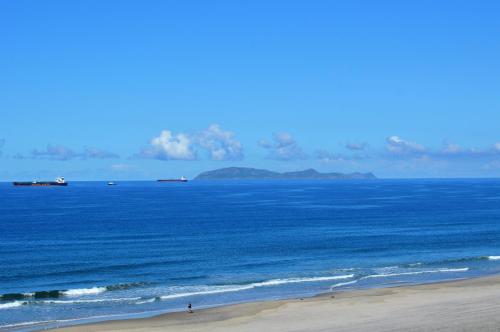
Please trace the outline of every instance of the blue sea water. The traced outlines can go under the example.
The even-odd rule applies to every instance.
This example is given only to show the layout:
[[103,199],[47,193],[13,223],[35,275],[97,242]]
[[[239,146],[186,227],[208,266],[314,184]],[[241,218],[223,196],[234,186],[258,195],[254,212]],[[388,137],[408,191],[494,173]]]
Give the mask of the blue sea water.
[[100,320],[147,316],[170,311],[184,310],[189,302],[197,308],[249,301],[308,296],[330,291],[341,291],[354,288],[379,287],[467,278],[500,272],[500,180],[465,180],[292,181],[193,181],[186,183],[120,182],[117,186],[107,186],[102,182],[73,182],[67,187],[14,187],[6,182],[0,185],[0,330],[30,330]]

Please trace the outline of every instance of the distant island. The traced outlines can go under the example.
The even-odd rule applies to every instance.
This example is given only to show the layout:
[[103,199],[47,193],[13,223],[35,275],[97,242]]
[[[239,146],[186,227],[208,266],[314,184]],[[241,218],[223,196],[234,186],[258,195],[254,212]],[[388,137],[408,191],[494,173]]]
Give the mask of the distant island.
[[321,173],[313,169],[309,169],[301,171],[289,172],[281,173],[263,169],[259,169],[242,167],[228,167],[205,172],[198,175],[194,180],[226,180],[249,179],[307,179],[330,180],[357,179],[376,179],[375,175],[371,173],[361,173],[357,172],[345,174],[336,172],[328,173]]

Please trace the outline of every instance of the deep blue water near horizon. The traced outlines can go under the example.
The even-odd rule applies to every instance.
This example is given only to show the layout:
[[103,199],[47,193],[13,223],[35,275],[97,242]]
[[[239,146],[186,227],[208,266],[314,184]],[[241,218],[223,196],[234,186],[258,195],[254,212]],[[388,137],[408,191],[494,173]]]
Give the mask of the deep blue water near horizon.
[[454,180],[296,181],[194,181],[186,183],[118,182],[118,186],[107,186],[105,182],[71,182],[68,187],[13,187],[9,182],[0,184],[0,330],[30,330],[89,321],[151,315],[160,312],[184,310],[189,302],[196,308],[249,301],[307,296],[334,290],[339,291],[355,288],[378,287],[475,277],[500,272],[500,179],[461,179]]

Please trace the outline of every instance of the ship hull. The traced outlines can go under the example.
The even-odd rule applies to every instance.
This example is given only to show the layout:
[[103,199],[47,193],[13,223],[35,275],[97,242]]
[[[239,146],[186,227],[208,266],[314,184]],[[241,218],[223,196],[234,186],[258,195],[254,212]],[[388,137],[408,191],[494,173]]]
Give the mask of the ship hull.
[[69,184],[67,183],[49,182],[13,182],[13,185],[16,186],[66,186]]
[[186,182],[189,180],[185,179],[161,179],[157,180],[157,182]]

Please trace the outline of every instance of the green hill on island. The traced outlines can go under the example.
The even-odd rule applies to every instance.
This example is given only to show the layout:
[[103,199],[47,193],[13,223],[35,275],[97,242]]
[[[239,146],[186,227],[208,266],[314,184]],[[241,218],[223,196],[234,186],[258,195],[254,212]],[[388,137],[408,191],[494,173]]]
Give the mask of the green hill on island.
[[228,167],[205,172],[198,175],[194,180],[226,180],[249,179],[307,179],[330,180],[355,179],[376,179],[375,175],[371,173],[361,173],[357,172],[351,173],[340,173],[336,172],[328,173],[321,173],[313,169],[309,169],[301,171],[287,172],[281,173],[263,169],[259,169],[242,167]]

